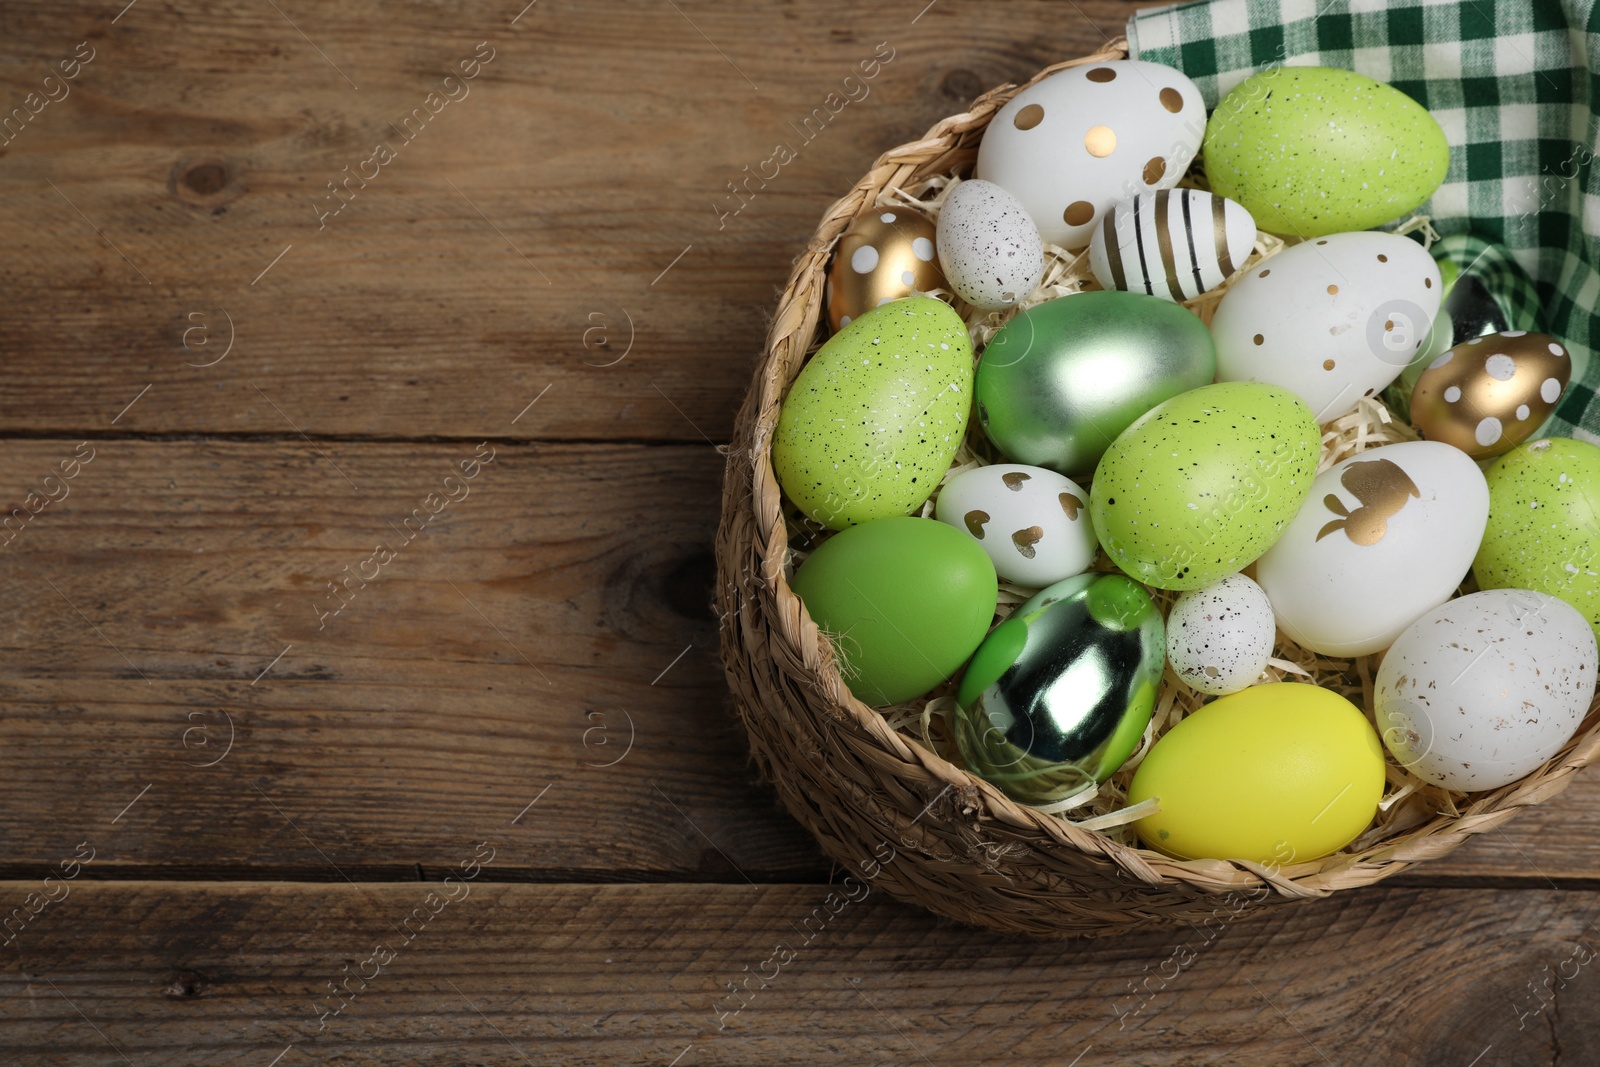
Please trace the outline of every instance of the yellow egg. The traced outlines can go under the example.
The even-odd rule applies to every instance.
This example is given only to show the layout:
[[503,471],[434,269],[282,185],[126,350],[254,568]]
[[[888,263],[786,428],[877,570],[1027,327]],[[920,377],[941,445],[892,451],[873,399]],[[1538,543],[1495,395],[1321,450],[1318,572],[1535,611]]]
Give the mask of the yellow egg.
[[878,208],[857,219],[840,239],[827,275],[826,304],[831,329],[836,332],[865,312],[884,303],[948,286],[937,259],[935,225],[924,217],[901,207]]
[[1354,840],[1372,822],[1386,780],[1382,744],[1360,709],[1332,691],[1301,683],[1272,683],[1222,697],[1180,721],[1157,741],[1136,771],[1128,797],[1130,805],[1157,796],[1163,810],[1136,822],[1139,836],[1154,849],[1185,859],[1241,859],[1281,867],[1330,855]]

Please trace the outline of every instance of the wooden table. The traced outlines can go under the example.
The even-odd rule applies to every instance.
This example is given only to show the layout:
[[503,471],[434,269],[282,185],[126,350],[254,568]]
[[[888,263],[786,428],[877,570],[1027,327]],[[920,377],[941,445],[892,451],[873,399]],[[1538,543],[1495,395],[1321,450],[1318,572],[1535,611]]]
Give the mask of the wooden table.
[[[1600,911],[1600,782],[1585,776],[1566,795],[1403,880],[1222,925],[1092,942],[1042,944],[958,927],[874,896],[848,906],[772,977],[767,960],[822,900],[833,869],[755,777],[720,674],[709,591],[724,442],[790,263],[824,208],[886,147],[911,139],[982,91],[1117,35],[1131,6],[1112,0],[861,4],[690,0],[637,3],[243,0],[7,4],[0,55],[6,142],[0,149],[0,495],[10,516],[0,534],[0,917],[0,1061],[9,1064],[1083,1064],[1541,1064],[1593,1062],[1600,1035],[1600,983],[1587,964]],[[796,129],[865,58],[893,57],[812,140]],[[744,184],[780,142],[800,146],[775,179]],[[752,998],[728,992],[758,969],[770,977]]]

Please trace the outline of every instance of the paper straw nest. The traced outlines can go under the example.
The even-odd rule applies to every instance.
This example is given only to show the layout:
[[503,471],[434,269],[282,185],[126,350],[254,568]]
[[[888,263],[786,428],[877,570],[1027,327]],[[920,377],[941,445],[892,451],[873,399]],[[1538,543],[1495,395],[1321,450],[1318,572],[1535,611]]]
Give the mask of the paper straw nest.
[[[1106,783],[1045,809],[1023,806],[963,770],[951,739],[954,683],[907,704],[872,710],[855,699],[840,677],[831,647],[787,585],[795,567],[828,533],[782,498],[770,465],[770,442],[782,396],[807,356],[822,344],[823,281],[833,244],[853,220],[870,210],[897,205],[936,219],[946,195],[970,170],[985,123],[1018,89],[1007,85],[978,99],[970,112],[945,119],[921,140],[889,151],[826,216],[791,277],[770,331],[767,352],[739,417],[730,449],[717,548],[724,665],[757,762],[791,811],[841,864],[895,896],[969,923],[1045,935],[1103,934],[1154,924],[1202,921],[1219,913],[1223,899],[1268,902],[1313,897],[1378,881],[1414,863],[1437,857],[1565,788],[1574,772],[1600,752],[1600,702],[1556,758],[1516,784],[1479,794],[1454,793],[1426,783],[1389,758],[1385,794],[1375,822],[1345,851],[1282,869],[1241,861],[1177,860],[1140,847],[1130,824],[1147,811],[1123,806],[1131,776],[1157,736],[1211,698],[1187,688],[1168,667],[1151,722],[1131,759]],[[1380,654],[1352,660],[1324,659],[1280,635],[1264,681],[1302,681],[1328,687],[1369,712]],[[944,292],[965,318],[977,352],[1013,314],[1047,300],[1096,287],[1086,255],[1047,245],[1045,279],[1023,303],[1004,312],[976,311]],[[1324,428],[1319,472],[1360,451],[1418,436],[1372,397]],[[945,477],[998,459],[975,424]],[[1259,232],[1254,252],[1234,279],[1282,249],[1284,241]],[[1037,590],[1002,583],[996,622]],[[1120,40],[1093,56],[1048,68],[1027,84],[1065,67],[1125,57]],[[1229,282],[1185,304],[1207,321]],[[1417,217],[1398,228],[1435,239],[1426,217]],[[1176,595],[1154,590],[1164,614]],[[1196,168],[1183,184],[1204,187]],[[1101,552],[1093,569],[1115,569]],[[937,492],[920,513],[932,515]]]

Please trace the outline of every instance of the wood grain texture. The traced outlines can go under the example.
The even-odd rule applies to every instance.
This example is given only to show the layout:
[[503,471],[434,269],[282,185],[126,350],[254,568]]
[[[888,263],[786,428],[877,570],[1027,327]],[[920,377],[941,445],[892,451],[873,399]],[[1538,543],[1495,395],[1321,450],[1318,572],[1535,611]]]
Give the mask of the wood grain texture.
[[[598,880],[642,878],[778,881],[826,877],[827,864],[752,772],[716,658],[709,550],[722,458],[708,446],[490,445],[495,457],[406,545],[418,509],[478,447],[474,443],[0,440],[0,477],[7,513],[50,485],[67,492],[17,529],[1,528],[0,675],[0,779],[28,803],[0,806],[0,874],[33,877],[86,837],[103,849],[92,876],[406,878],[451,862],[445,842],[505,827],[547,785],[551,790],[522,820],[495,877]],[[1600,786],[1587,774],[1565,795],[1411,876],[1423,882],[1467,878],[1534,884],[1600,879]],[[46,481],[82,446],[94,451],[73,479]],[[397,551],[387,565],[369,563],[380,542]],[[151,791],[113,823],[145,785]]]
[[[1130,7],[1112,0],[1012,3],[1000,20],[979,0],[946,0],[873,8],[843,3],[748,5],[735,0],[649,5],[542,0],[511,24],[523,2],[279,4],[227,0],[198,9],[141,2],[112,26],[102,3],[35,4],[7,14],[0,103],[18,105],[82,41],[95,51],[64,99],[47,105],[0,153],[0,257],[1,426],[14,431],[102,432],[141,388],[153,388],[116,426],[134,432],[295,433],[317,436],[724,440],[764,339],[765,317],[822,211],[885,149],[913,138],[987,88],[1096,47],[1122,30]],[[894,57],[805,139],[804,122],[884,41]],[[442,79],[484,41],[495,56],[470,83],[449,89]],[[415,133],[402,123],[433,91],[458,95]],[[769,182],[758,175],[779,142],[799,153]],[[507,420],[549,386],[538,411],[508,429]],[[393,147],[393,161],[362,167],[380,142]]]
[[[86,40],[96,58],[0,152],[0,512],[38,512],[0,529],[0,784],[0,1055],[4,1064],[962,1064],[1549,1064],[1583,1062],[1599,1041],[1600,997],[1587,961],[1600,903],[1600,781],[1585,775],[1563,797],[1408,878],[1337,899],[1106,943],[1039,944],[972,931],[887,902],[870,882],[842,882],[751,772],[716,656],[709,592],[723,440],[763,340],[766,316],[819,215],[875,158],[991,86],[1100,45],[1137,5],[1111,0],[915,0],[901,4],[466,0],[95,2],[8,4],[0,37],[0,117]],[[442,80],[484,40],[495,59],[319,231],[316,207]],[[896,56],[773,180],[730,194],[882,41]],[[496,450],[463,498],[432,513],[426,500],[483,440]],[[380,541],[398,549],[333,618],[328,584],[363,566]],[[483,849],[468,897],[443,901]],[[427,531],[407,540],[403,521],[421,507]],[[81,442],[95,457],[61,480]],[[393,956],[363,983],[379,945]]]
[[[258,867],[314,878],[404,877],[449,861],[443,843],[509,824],[548,785],[551,791],[520,821],[501,869],[544,878],[815,878],[827,872],[817,849],[755,780],[716,659],[709,546],[721,459],[709,446],[498,446],[459,502],[447,506],[405,545],[419,509],[476,446],[94,441],[94,458],[0,552],[0,781],[28,802],[0,807],[0,864],[28,874],[86,835],[106,842],[94,872],[225,876]],[[0,485],[37,487],[78,442],[0,441]],[[386,566],[368,564],[379,543],[398,552]],[[151,791],[113,827],[111,820],[148,784]]]
[[[1591,965],[1600,900],[1592,893],[1370,890],[1297,909],[1219,917],[1214,925],[1106,941],[1041,944],[937,924],[923,913],[879,900],[870,882],[825,887],[513,886],[434,880],[426,884],[372,886],[100,884],[67,882],[71,894],[41,913],[4,951],[18,958],[0,977],[0,1046],[27,1064],[206,1064],[336,1064],[787,1065],[835,1064],[1200,1065],[1498,1067],[1584,1062],[1600,1037],[1600,984]],[[32,883],[2,883],[0,900],[21,902]],[[450,842],[464,857],[488,853],[466,839]]]

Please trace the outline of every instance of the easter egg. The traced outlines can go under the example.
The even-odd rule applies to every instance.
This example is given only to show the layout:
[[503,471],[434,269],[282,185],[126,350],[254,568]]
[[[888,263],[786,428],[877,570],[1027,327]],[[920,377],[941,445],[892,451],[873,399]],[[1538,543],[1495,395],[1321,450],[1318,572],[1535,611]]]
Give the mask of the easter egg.
[[1450,597],[1466,575],[1483,534],[1489,510],[1489,492],[1477,465],[1460,450],[1435,442],[1404,442],[1362,452],[1331,467],[1316,478],[1307,502],[1276,544],[1257,561],[1255,577],[1272,603],[1280,628],[1303,647],[1328,656],[1355,657],[1383,650],[1415,620]]
[[1283,66],[1266,70],[1243,81],[1219,102],[1206,128],[1204,144],[1205,168],[1212,192],[1241,202],[1262,229],[1287,237],[1304,238],[1371,229],[1422,206],[1443,180],[1449,163],[1449,146],[1441,127],[1423,107],[1394,88],[1349,71],[1317,67]]
[[1555,596],[1576,608],[1600,636],[1600,446],[1567,438],[1537,440],[1496,459],[1486,472],[1490,503],[1487,526],[1472,568],[1481,589],[1510,588],[1533,590]]
[[945,287],[946,281],[937,259],[936,225],[920,215],[901,207],[875,209],[857,219],[840,239],[828,272],[825,298],[830,327],[836,332],[866,311],[890,301]]
[[975,177],[996,183],[1015,195],[1033,218],[1044,240],[1072,251],[1086,247],[1095,226],[1113,202],[1176,185],[1195,155],[1205,131],[1205,106],[1199,90],[1189,78],[1173,68],[1145,61],[1103,61],[1060,71],[1019,92],[993,116],[982,138]]
[[943,477],[967,429],[972,393],[972,352],[966,326],[948,304],[920,295],[869,310],[828,340],[801,370],[783,402],[772,444],[772,465],[782,490],[808,516],[834,530],[875,518],[905,514],[925,502]]
[[1134,824],[1141,839],[1152,848],[1184,859],[1240,859],[1279,867],[1320,858],[1339,850],[1359,836],[1375,815],[1386,781],[1381,741],[1362,712],[1348,700],[1327,689],[1301,683],[1269,683],[1217,699],[1182,719],[1157,740],[1136,770],[1127,798],[1130,805],[1158,797],[1161,811]]
[[1587,620],[1564,601],[1534,591],[1500,589],[1477,592],[1448,602],[1415,621],[1393,644],[1379,669],[1374,696],[1375,718],[1385,744],[1403,766],[1423,780],[1450,790],[1473,791],[1497,788],[1521,779],[1552,757],[1570,739],[1586,715],[1595,692],[1597,647]]
[[1352,410],[1363,396],[1373,396],[1396,378],[1423,346],[1439,306],[1440,278],[1438,266],[1418,242],[1385,232],[1341,233],[1287,248],[1239,278],[1219,302],[1211,326],[1217,345],[1219,381],[1264,381],[1290,389],[1309,404],[1321,424]]
[[1065,798],[1110,776],[1130,755],[1142,737],[1153,710],[1163,668],[1164,642],[1162,618],[1146,591],[1121,574],[1091,573],[1072,577],[1041,590],[996,627],[974,655],[958,689],[953,727],[959,752],[969,769],[1023,803],[1044,804]]
[[1254,249],[1256,226],[1248,212],[1236,203],[1200,190],[1178,189],[1147,195],[1141,194],[1113,205],[1093,234],[1090,245],[1090,266],[1103,288],[1145,293],[1176,301],[1186,300],[1218,286],[1243,264]]
[[1092,563],[1098,543],[1087,511],[1088,492],[1061,474],[1042,468],[1013,464],[995,464],[968,470],[947,479],[936,502],[936,517],[972,537],[990,558],[1000,578],[1025,586],[1044,587],[1085,570]]
[[1075,476],[1088,475],[1115,437],[1139,416],[1168,398],[1212,381],[1216,367],[1212,337],[1198,317],[1174,303],[1143,294],[1095,291],[1056,298],[1023,311],[1000,328],[986,346],[976,372],[977,418],[990,440],[1009,459]]
[[1429,251],[1442,268],[1444,296],[1440,315],[1449,315],[1450,346],[1493,333],[1516,331],[1541,332],[1541,305],[1535,284],[1505,246],[1466,234],[1453,234],[1440,239]]
[[953,675],[984,639],[997,604],[997,579],[987,556],[971,540],[945,524],[926,519],[903,516],[871,521],[849,528],[823,541],[798,567],[791,586],[817,627],[830,637],[843,679],[857,698],[870,705],[894,704],[920,696]]
[[1091,484],[1091,515],[1102,546],[1118,568],[1145,584],[1172,590],[1198,589],[1244,568],[1269,548],[1295,515],[1312,486],[1320,449],[1319,429],[1306,405],[1283,388],[1250,382],[1231,382],[1199,387],[1162,403],[1126,429],[1103,456]]
[[1167,656],[1175,674],[1193,689],[1210,694],[1225,694],[1239,691],[1254,683],[1268,666],[1277,632],[1272,607],[1265,593],[1253,580],[1241,574],[1232,574],[1206,587],[1182,593],[1173,605],[1167,617]]
[[[1396,381],[1383,393],[1384,403],[1401,419],[1409,419],[1410,398],[1417,381],[1428,365],[1450,348],[1487,334],[1520,331],[1538,332],[1543,330],[1541,304],[1535,284],[1504,246],[1470,234],[1451,234],[1434,243],[1429,252],[1440,266],[1443,296],[1429,339]],[[1572,377],[1581,376],[1575,368]]]
[[1569,380],[1572,365],[1565,347],[1546,334],[1514,331],[1477,337],[1448,350],[1431,363],[1418,379],[1410,401],[1410,421],[1426,439],[1448,443],[1479,459],[1501,455],[1530,437],[1556,407]]
[[937,223],[939,261],[952,290],[973,307],[989,310],[1006,309],[1029,295],[1042,279],[1045,268],[1042,242],[1036,225],[1018,200],[999,185],[980,180],[963,181],[946,196]]

